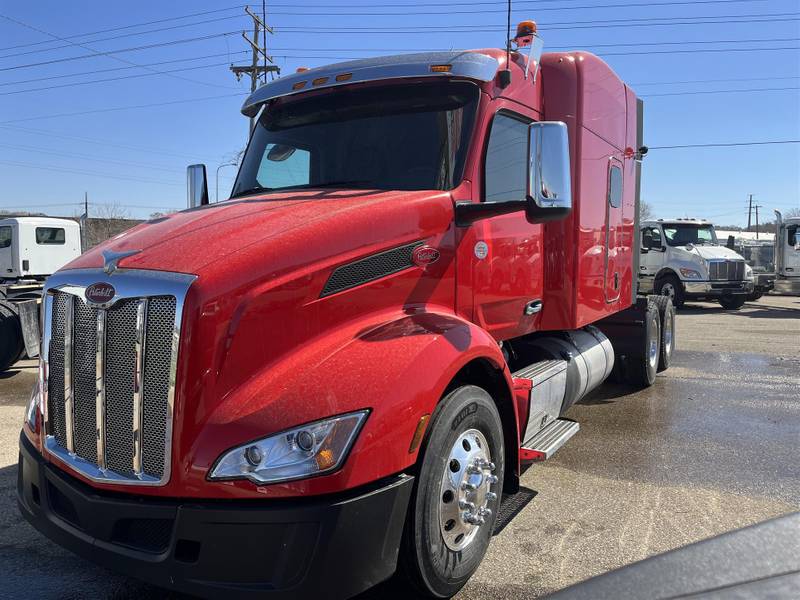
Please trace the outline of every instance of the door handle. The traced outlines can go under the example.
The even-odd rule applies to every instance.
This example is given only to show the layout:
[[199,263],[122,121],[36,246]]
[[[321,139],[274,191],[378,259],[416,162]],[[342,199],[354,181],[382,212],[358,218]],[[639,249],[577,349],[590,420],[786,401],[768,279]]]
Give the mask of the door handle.
[[542,310],[543,305],[541,300],[534,300],[529,302],[525,305],[524,312],[526,316],[532,315],[538,313]]

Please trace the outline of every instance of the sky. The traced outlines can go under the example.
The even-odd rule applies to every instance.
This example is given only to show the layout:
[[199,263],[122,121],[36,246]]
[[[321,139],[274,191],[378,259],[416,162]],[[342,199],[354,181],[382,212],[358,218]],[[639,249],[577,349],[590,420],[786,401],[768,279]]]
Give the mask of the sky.
[[[249,90],[249,79],[238,82],[227,66],[250,62],[249,47],[240,35],[253,26],[242,5],[204,0],[130,3],[89,0],[20,2],[0,0],[0,210],[25,210],[68,216],[81,214],[84,195],[88,193],[90,216],[121,213],[137,218],[186,206],[185,165],[201,162],[208,166],[210,197],[228,197],[236,169],[226,165],[247,142],[248,120],[238,111]],[[652,148],[643,165],[642,199],[651,205],[656,217],[702,216],[723,224],[746,225],[749,193],[763,221],[772,218],[772,209],[800,208],[800,144],[658,149],[664,146],[800,140],[800,0],[515,0],[512,21],[536,19],[546,50],[584,49],[600,54],[645,102],[645,143]],[[505,1],[446,0],[317,0],[283,1],[266,2],[267,22],[275,30],[266,40],[274,59],[284,74],[345,59],[426,50],[505,46]]]

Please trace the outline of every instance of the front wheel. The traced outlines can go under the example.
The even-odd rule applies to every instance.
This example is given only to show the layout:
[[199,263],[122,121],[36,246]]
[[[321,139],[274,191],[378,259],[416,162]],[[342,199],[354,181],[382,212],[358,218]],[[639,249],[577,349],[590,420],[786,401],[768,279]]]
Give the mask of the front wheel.
[[737,310],[743,306],[746,300],[746,296],[742,295],[737,295],[735,296],[723,296],[719,298],[719,302],[723,309],[728,310]]
[[676,309],[682,307],[684,303],[685,297],[683,284],[677,276],[669,274],[658,279],[655,284],[654,290],[655,294],[665,296],[671,299],[673,305]]
[[494,401],[486,390],[467,384],[452,391],[437,406],[429,427],[406,523],[400,555],[400,574],[419,592],[428,597],[449,598],[462,588],[478,567],[488,548],[498,511],[504,472],[504,448],[502,424]]

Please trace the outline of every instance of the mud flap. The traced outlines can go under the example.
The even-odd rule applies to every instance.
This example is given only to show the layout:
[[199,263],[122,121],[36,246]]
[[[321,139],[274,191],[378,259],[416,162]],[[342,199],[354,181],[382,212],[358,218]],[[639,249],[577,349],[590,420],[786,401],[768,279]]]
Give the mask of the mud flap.
[[40,350],[40,344],[41,334],[39,326],[39,300],[30,300],[17,304],[21,328],[25,347],[28,357],[33,358],[38,357]]

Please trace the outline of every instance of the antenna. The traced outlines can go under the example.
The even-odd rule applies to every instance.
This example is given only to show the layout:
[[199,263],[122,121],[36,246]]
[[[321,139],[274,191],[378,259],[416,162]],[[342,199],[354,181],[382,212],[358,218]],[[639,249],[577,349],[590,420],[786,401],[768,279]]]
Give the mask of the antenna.
[[499,73],[499,84],[501,88],[506,88],[511,82],[510,58],[511,44],[510,32],[511,30],[512,0],[508,0],[507,17],[506,53],[506,68]]

